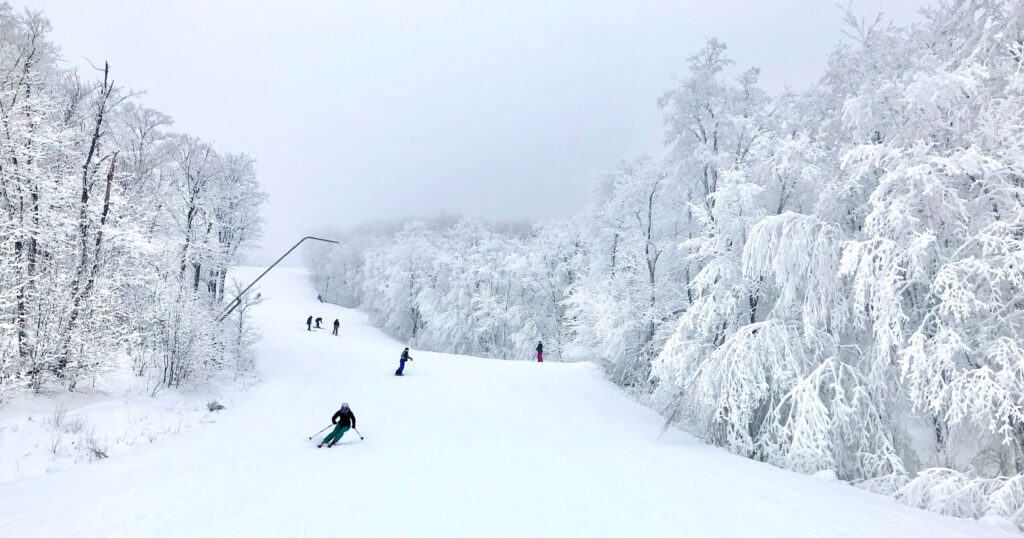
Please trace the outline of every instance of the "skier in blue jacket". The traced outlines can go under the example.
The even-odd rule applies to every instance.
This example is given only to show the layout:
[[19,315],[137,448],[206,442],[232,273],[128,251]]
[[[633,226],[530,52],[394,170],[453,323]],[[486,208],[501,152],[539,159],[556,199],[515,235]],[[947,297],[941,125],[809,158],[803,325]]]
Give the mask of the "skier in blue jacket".
[[394,374],[397,376],[404,376],[404,369],[406,361],[412,361],[412,358],[409,353],[409,348],[405,348],[400,358],[400,365]]

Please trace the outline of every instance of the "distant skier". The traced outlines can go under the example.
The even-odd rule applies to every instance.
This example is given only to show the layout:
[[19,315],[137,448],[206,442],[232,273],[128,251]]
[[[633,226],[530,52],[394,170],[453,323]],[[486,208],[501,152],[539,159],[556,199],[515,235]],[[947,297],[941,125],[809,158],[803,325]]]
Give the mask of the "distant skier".
[[400,361],[400,367],[396,370],[395,375],[398,376],[404,376],[404,369],[406,361],[410,361],[413,360],[409,353],[409,348],[405,348],[401,356]]
[[318,449],[327,443],[328,449],[336,444],[349,429],[356,427],[356,418],[351,411],[347,402],[341,404],[341,408],[332,416],[332,424],[336,424],[334,430],[324,438],[318,446]]
[[312,321],[313,323],[313,317],[311,316],[310,315],[307,319],[306,324],[307,322],[307,330],[310,331],[311,331]]
[[340,325],[340,320],[336,319],[333,324],[333,335],[338,335],[338,333]]
[[257,293],[255,297],[255,300],[258,301],[261,299],[261,293]]
[[321,295],[318,294],[318,298],[317,296],[319,302],[323,303],[324,302]]
[[537,347],[536,346],[537,358],[537,362],[543,362],[543,345],[541,341],[539,341]]
[[316,328],[320,329],[321,327],[322,317],[317,317],[315,321],[316,327]]

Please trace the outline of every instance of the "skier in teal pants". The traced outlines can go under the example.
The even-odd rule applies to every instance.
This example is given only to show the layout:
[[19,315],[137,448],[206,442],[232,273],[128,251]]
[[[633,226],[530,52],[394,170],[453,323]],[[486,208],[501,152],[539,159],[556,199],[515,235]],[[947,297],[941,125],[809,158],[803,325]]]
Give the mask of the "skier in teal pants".
[[336,444],[350,428],[355,428],[356,424],[356,419],[349,407],[348,403],[342,403],[340,408],[332,417],[332,424],[336,424],[334,430],[324,438],[322,442],[318,445],[318,448],[326,444],[329,448]]

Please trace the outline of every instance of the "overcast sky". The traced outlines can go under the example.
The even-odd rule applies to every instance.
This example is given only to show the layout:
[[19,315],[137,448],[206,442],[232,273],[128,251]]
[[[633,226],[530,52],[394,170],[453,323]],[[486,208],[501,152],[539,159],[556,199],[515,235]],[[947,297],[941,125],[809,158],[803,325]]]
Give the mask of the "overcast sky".
[[[739,67],[762,67],[764,86],[771,91],[804,87],[819,78],[831,47],[841,38],[841,13],[834,0],[633,0],[629,1],[519,0],[514,2],[350,0],[291,1],[219,0],[12,0],[13,6],[40,9],[54,22],[53,36],[71,64],[83,66],[109,60],[116,83],[146,92],[141,101],[174,117],[177,129],[213,141],[220,151],[247,152],[257,157],[259,178],[269,196],[266,236],[253,261],[272,259],[307,231],[329,223],[342,227],[382,218],[458,213],[493,218],[550,220],[584,210],[596,175],[611,169],[623,158],[660,151],[661,121],[655,100],[685,71],[686,61],[710,36],[725,40]],[[908,23],[928,0],[854,0],[854,11],[872,16],[882,10],[895,22]]]

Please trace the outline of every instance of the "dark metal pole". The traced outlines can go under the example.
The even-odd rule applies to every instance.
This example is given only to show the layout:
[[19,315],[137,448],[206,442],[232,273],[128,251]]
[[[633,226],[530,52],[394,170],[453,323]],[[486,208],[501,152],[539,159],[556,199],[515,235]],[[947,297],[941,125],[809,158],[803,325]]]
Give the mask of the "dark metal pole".
[[302,243],[308,239],[338,244],[338,241],[309,236],[305,236],[299,241],[272,264],[233,299],[218,318],[218,322],[222,321],[236,309],[241,303],[241,297],[250,289],[272,269],[286,257]]

